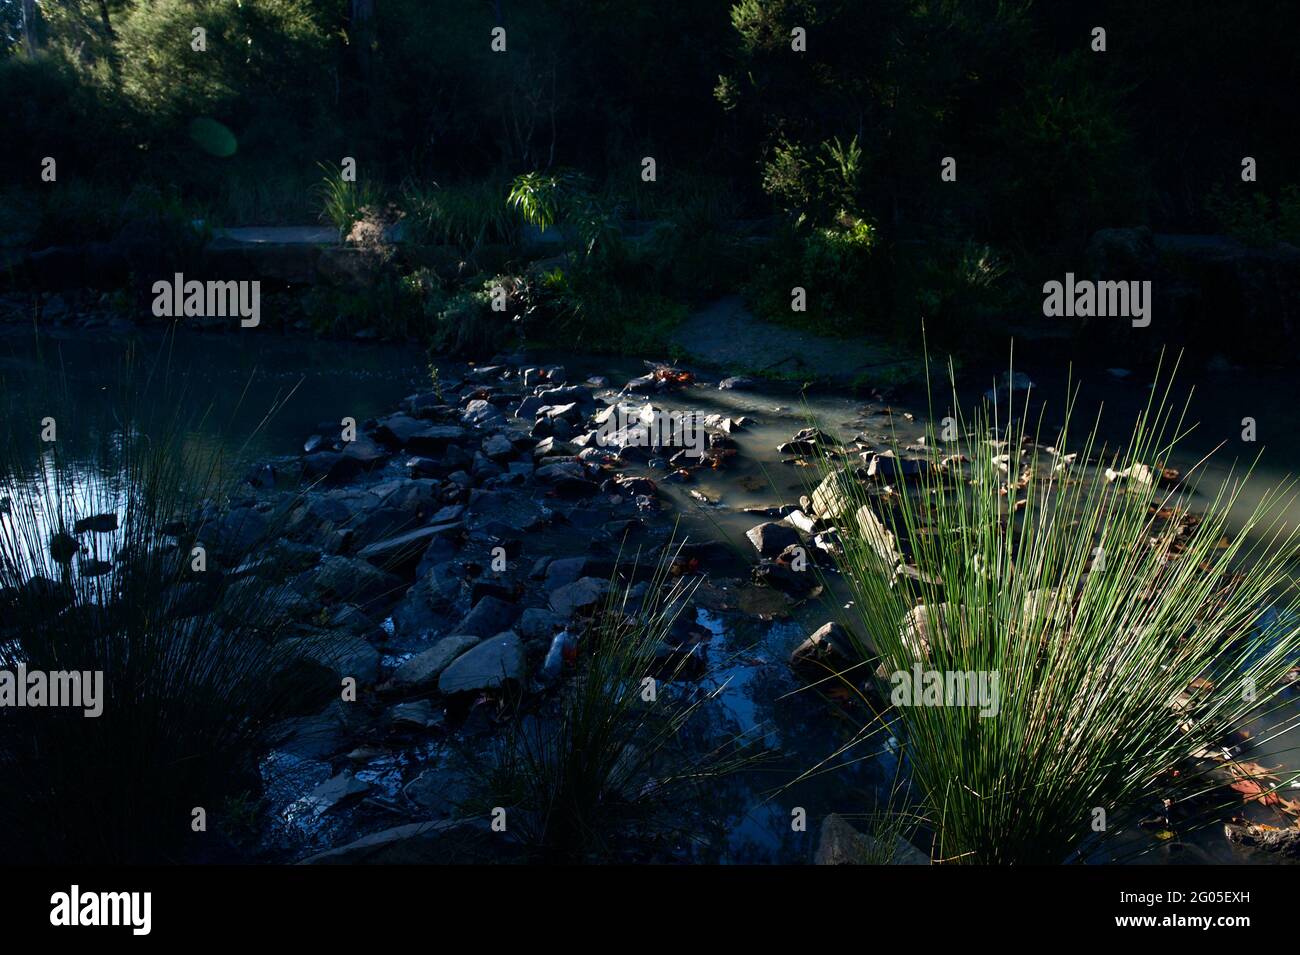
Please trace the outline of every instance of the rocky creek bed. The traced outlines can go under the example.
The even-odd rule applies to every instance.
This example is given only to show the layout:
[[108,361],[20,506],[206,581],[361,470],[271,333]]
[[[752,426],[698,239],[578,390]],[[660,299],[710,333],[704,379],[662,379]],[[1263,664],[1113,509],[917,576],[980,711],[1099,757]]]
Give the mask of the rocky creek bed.
[[[835,446],[862,455],[863,473],[878,480],[906,477],[929,453],[915,444],[924,424],[885,395],[827,401],[764,382],[660,365],[565,361],[579,370],[516,354],[480,366],[440,365],[438,387],[427,384],[398,403],[331,399],[328,386],[309,392],[321,415],[360,406],[354,440],[334,418],[304,429],[298,453],[276,454],[283,441],[263,444],[235,499],[206,515],[205,541],[218,557],[262,553],[264,558],[237,570],[250,587],[267,587],[304,640],[331,646],[329,664],[361,684],[357,703],[337,702],[274,727],[261,765],[262,791],[248,793],[246,833],[234,857],[282,861],[508,861],[520,858],[519,846],[493,832],[481,805],[485,760],[506,738],[517,712],[546,713],[584,664],[582,634],[618,569],[636,553],[644,570],[627,584],[645,589],[645,569],[672,547],[675,573],[699,583],[663,652],[696,659],[673,691],[707,698],[692,746],[744,738],[775,756],[763,770],[722,780],[687,828],[643,849],[640,859],[748,862],[831,862],[878,854],[856,822],[837,816],[878,806],[898,771],[897,744],[886,731],[864,741],[866,714],[849,701],[806,691],[818,660],[838,654],[836,574],[825,553],[835,546],[833,487],[813,492],[819,446]],[[1242,860],[1218,831],[1155,852],[1168,861]],[[699,428],[699,457],[667,428],[646,440],[619,424],[656,423],[658,414]],[[832,436],[799,427],[811,417],[831,422]],[[793,570],[796,547],[817,572]],[[791,828],[793,810],[807,812],[806,831]],[[915,453],[890,456],[891,435]],[[227,336],[201,336],[204,349],[221,346]],[[915,860],[914,847],[899,844],[895,858]]]
[[[738,464],[737,434],[754,418],[684,410],[693,396],[755,386],[745,378],[708,378],[660,365],[618,387],[599,377],[572,384],[564,368],[518,360],[444,371],[440,388],[410,395],[395,412],[360,422],[322,422],[297,457],[270,458],[249,469],[243,497],[210,516],[209,545],[235,555],[266,544],[277,572],[291,571],[284,612],[297,618],[305,635],[330,639],[332,666],[361,685],[358,702],[341,702],[276,727],[262,773],[267,786],[261,856],[319,861],[510,858],[509,841],[493,837],[487,817],[463,818],[486,752],[497,744],[518,707],[543,706],[583,663],[583,632],[618,572],[640,594],[657,560],[671,560],[673,577],[700,581],[663,650],[665,658],[690,662],[673,668],[680,692],[708,696],[697,746],[744,738],[778,758],[791,756],[771,709],[807,721],[825,706],[801,686],[787,662],[823,646],[791,612],[822,592],[815,569],[792,570],[789,548],[827,546],[818,521],[791,503],[737,508],[749,538],[730,545],[721,534],[691,536],[673,501],[722,510],[696,483]],[[699,840],[677,839],[650,851],[661,858],[803,861],[812,857],[819,814],[808,837],[790,829],[785,797],[772,802],[772,791],[842,745],[846,728],[829,721],[800,741],[801,754],[774,778],[727,780],[716,805],[700,806]],[[697,447],[682,447],[683,434],[651,424],[669,402]],[[792,462],[811,450],[811,432],[803,432],[780,448]],[[871,790],[878,766],[836,781]]]

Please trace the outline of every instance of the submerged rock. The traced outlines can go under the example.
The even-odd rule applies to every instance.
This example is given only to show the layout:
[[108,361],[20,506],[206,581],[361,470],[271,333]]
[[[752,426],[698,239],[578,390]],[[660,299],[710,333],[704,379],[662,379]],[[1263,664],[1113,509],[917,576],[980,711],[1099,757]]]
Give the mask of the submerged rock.
[[790,662],[794,667],[812,666],[824,672],[828,669],[837,672],[841,672],[853,664],[856,656],[850,636],[846,629],[836,621],[825,623],[792,651]]
[[112,512],[90,516],[76,521],[73,529],[75,534],[80,534],[89,531],[99,533],[105,533],[114,531],[119,527],[118,515]]
[[69,564],[72,560],[81,550],[81,544],[72,536],[64,532],[56,532],[51,537],[49,548],[51,556],[60,564]]
[[351,772],[346,771],[321,783],[310,792],[304,801],[312,811],[318,815],[337,810],[357,801],[371,790],[371,785],[354,777]]

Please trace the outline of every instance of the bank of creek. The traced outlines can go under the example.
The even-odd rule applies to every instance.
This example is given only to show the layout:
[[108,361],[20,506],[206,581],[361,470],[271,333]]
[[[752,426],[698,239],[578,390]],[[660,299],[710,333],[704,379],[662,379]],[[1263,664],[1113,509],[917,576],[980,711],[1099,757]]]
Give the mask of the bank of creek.
[[[244,454],[247,477],[211,535],[213,546],[253,545],[297,567],[291,613],[348,634],[345,670],[363,687],[359,699],[275,726],[268,743],[251,856],[275,862],[440,859],[485,753],[497,745],[510,705],[555,694],[583,659],[545,666],[555,638],[596,608],[620,554],[652,562],[669,540],[685,541],[676,569],[701,580],[675,633],[701,664],[667,691],[704,696],[692,742],[703,749],[741,738],[771,753],[770,761],[718,781],[697,830],[667,838],[655,857],[741,863],[813,861],[826,815],[861,816],[885,805],[906,774],[892,729],[847,695],[817,693],[790,655],[812,632],[842,615],[845,599],[832,564],[817,547],[825,526],[793,527],[816,515],[806,497],[817,482],[812,450],[794,438],[813,422],[839,442],[868,449],[913,442],[925,432],[925,398],[919,388],[852,393],[743,378],[697,368],[572,354],[511,354],[476,366],[442,362],[435,377],[415,346],[334,342],[179,331],[173,339],[127,327],[67,330],[45,341],[39,363],[26,329],[6,332],[3,360],[7,389],[31,385],[57,363],[74,401],[104,402],[121,381],[120,355],[134,341],[138,364],[159,360],[185,379],[185,400],[213,411],[190,439]],[[693,416],[707,435],[703,462],[669,448],[610,448],[592,435],[615,402]],[[1202,421],[1180,465],[1239,433],[1241,419],[1286,390],[1287,382],[1225,369],[1214,379],[1216,402],[1196,401],[1191,418]],[[1108,852],[1139,862],[1274,861],[1274,856],[1229,844],[1220,821],[1162,840],[1140,827]],[[1082,375],[1084,406],[1105,400],[1107,421],[1121,434],[1147,396],[1149,370],[1095,369]],[[1285,736],[1253,748],[1297,712],[1290,703],[1245,729],[1240,752],[1290,778],[1300,765]],[[746,532],[769,521],[779,523],[773,538],[802,545],[817,569],[796,583],[774,561],[782,548],[764,542],[762,556]],[[1051,409],[1065,394],[1060,370],[1022,365]],[[1259,476],[1266,485],[1291,465],[1279,449],[1266,455]],[[975,399],[994,375],[966,369],[962,397]],[[341,441],[343,418],[357,421],[356,441]],[[912,836],[921,852],[929,851],[924,827]],[[297,495],[296,507],[279,516],[280,503]],[[801,808],[808,825],[791,826]]]

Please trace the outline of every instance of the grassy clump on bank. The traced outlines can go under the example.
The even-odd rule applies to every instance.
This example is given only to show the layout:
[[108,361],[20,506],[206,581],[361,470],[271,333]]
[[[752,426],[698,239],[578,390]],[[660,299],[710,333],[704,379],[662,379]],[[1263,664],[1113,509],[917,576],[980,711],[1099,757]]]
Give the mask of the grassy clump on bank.
[[[1074,421],[1074,394],[1068,395],[1063,425],[1049,432],[1029,417],[1027,399],[1006,393],[965,415],[955,395],[932,411],[926,445],[937,450],[921,467],[882,486],[849,473],[832,479],[839,489],[831,508],[845,543],[837,562],[851,588],[856,629],[871,641],[856,648],[865,660],[878,654],[884,694],[891,695],[915,672],[996,675],[999,698],[994,715],[950,697],[894,697],[908,759],[936,837],[936,858],[944,862],[1059,863],[1104,851],[1131,809],[1171,789],[1165,773],[1275,701],[1283,677],[1300,656],[1299,598],[1289,566],[1299,532],[1283,522],[1289,486],[1265,492],[1256,507],[1243,504],[1249,468],[1210,488],[1198,468],[1171,484],[1162,472],[1186,433],[1185,411],[1172,403],[1169,383],[1158,383],[1123,448],[1106,446],[1097,427]],[[1248,511],[1239,534],[1228,534],[1228,514],[1240,504]]]
[[[269,547],[223,543],[224,498],[230,487],[219,458],[196,448],[184,421],[123,412],[132,402],[118,403],[119,417],[76,414],[52,387],[42,392],[56,440],[41,441],[31,409],[11,407],[0,455],[0,606],[0,670],[82,673],[88,682],[101,673],[100,715],[87,718],[80,707],[0,708],[0,766],[7,782],[0,793],[0,841],[8,857],[30,862],[157,863],[220,856],[229,844],[225,810],[240,793],[261,791],[258,761],[268,724],[290,715],[312,712],[336,697],[338,683],[327,673],[340,648],[329,632],[304,641],[282,610],[295,595],[264,572]],[[207,828],[197,829],[201,808]]]

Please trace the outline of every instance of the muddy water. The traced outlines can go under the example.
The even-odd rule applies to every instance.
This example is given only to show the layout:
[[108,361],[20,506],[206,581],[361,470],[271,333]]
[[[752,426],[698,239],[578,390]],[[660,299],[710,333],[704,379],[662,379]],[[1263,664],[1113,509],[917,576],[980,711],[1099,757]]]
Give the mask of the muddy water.
[[[715,734],[760,738],[782,758],[728,788],[729,822],[725,844],[708,846],[700,856],[721,861],[798,863],[811,857],[818,822],[826,812],[867,813],[883,803],[900,774],[891,728],[874,724],[864,733],[865,712],[851,700],[826,700],[803,687],[786,664],[789,652],[810,631],[841,613],[843,598],[832,581],[825,598],[763,618],[731,609],[728,599],[702,600],[696,621],[711,633],[709,686],[720,691],[711,717]],[[360,420],[391,411],[405,394],[429,387],[429,370],[418,349],[404,346],[315,342],[261,336],[253,349],[239,336],[184,334],[167,343],[152,335],[84,333],[45,343],[45,359],[36,361],[29,336],[14,331],[0,339],[0,374],[9,393],[25,392],[37,407],[54,368],[76,402],[107,403],[122,379],[121,357],[133,340],[137,365],[165,366],[185,387],[186,401],[208,414],[188,436],[198,445],[259,459],[294,455],[319,424],[350,416]],[[741,452],[724,471],[699,473],[688,485],[663,481],[664,472],[646,471],[659,482],[668,512],[692,540],[725,538],[747,561],[752,551],[743,534],[761,519],[743,509],[796,502],[817,479],[809,470],[784,462],[775,447],[811,421],[839,437],[896,433],[905,443],[925,432],[922,395],[902,393],[887,409],[883,403],[766,384],[748,392],[699,386],[653,400],[667,410],[691,410],[752,419],[733,435]],[[1214,446],[1228,442],[1207,477],[1224,476],[1233,457],[1252,457],[1260,445],[1267,447],[1257,475],[1260,486],[1280,480],[1300,458],[1300,409],[1284,376],[1229,374],[1182,381],[1198,388],[1190,419],[1202,421],[1173,465],[1187,469]],[[301,777],[278,792],[284,823],[309,844],[324,845],[340,836],[335,821],[317,820],[299,798],[329,772],[321,763],[279,753],[281,779]],[[1142,375],[1119,378],[1102,369],[1084,375],[1080,413],[1086,418],[1104,402],[1106,429],[1117,441],[1149,395]],[[1260,855],[1242,856],[1225,843],[1218,824],[1164,843],[1137,832],[1123,851],[1135,861],[1265,861]],[[1258,745],[1242,740],[1239,755],[1292,774],[1300,771],[1300,756],[1289,736],[1269,740],[1280,721],[1296,714],[1295,703],[1245,728]],[[600,373],[616,384],[645,371],[640,362],[544,355],[568,366],[570,382]],[[371,763],[363,772],[380,794],[393,794],[411,774],[411,765]],[[1065,377],[1027,368],[1050,407],[1060,407]],[[425,767],[439,765],[444,754],[433,751],[393,757]],[[1256,418],[1259,443],[1241,442],[1242,418]],[[972,399],[988,385],[981,383],[962,395]],[[808,822],[805,832],[794,825],[802,810]]]

